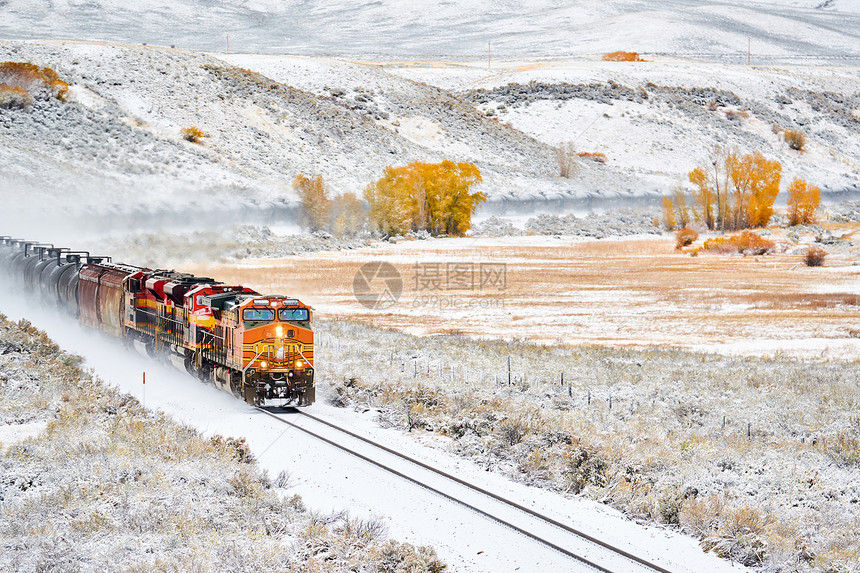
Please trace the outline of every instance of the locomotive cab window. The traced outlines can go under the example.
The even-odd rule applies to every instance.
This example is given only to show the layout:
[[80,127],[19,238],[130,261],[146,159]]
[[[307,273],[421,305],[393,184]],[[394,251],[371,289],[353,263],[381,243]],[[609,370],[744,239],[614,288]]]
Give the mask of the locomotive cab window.
[[246,328],[252,328],[273,321],[275,317],[275,313],[274,310],[266,308],[245,308],[242,313],[242,319],[245,324]]
[[279,320],[291,322],[301,322],[309,320],[309,311],[305,308],[297,308],[293,309],[287,308],[283,308],[278,311],[279,316]]

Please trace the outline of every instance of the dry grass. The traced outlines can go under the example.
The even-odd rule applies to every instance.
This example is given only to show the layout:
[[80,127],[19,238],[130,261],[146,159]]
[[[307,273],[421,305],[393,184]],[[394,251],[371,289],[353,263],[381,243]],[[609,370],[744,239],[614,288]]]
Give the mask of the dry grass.
[[[826,278],[834,293],[820,293],[822,277],[817,270],[803,267],[802,255],[771,254],[765,257],[703,256],[693,258],[676,252],[674,239],[648,240],[557,241],[547,244],[525,238],[503,242],[487,239],[420,241],[349,251],[301,256],[283,260],[257,261],[254,266],[206,265],[190,269],[199,274],[250,286],[265,292],[294,293],[326,316],[357,317],[379,326],[389,326],[422,333],[442,333],[453,328],[468,335],[510,337],[572,344],[593,343],[620,345],[670,344],[679,346],[724,344],[738,338],[820,338],[847,339],[857,323],[849,317],[858,306],[847,294],[856,291],[851,274],[829,273]],[[427,292],[415,289],[415,262],[507,262],[507,286],[505,290]],[[360,265],[370,260],[388,260],[397,267],[403,278],[404,291],[397,306],[380,311],[370,311],[357,303],[352,292],[353,278]],[[459,306],[418,305],[427,294]]]
[[603,55],[602,59],[605,61],[622,62],[643,62],[648,61],[641,58],[637,52],[615,51]]
[[806,138],[802,132],[794,130],[784,130],[783,135],[784,139],[791,149],[801,151],[804,149],[806,142]]
[[752,231],[744,230],[740,234],[718,237],[706,240],[702,248],[702,251],[721,254],[738,253],[748,255],[762,255],[772,251],[775,246],[774,242],[763,238]]
[[202,129],[195,126],[188,126],[180,130],[180,134],[183,139],[190,142],[195,143],[200,143],[202,139],[206,136]]
[[599,152],[581,152],[576,155],[583,160],[588,160],[596,163],[605,164],[607,160],[606,154]]
[[814,267],[823,266],[827,253],[820,247],[814,245],[809,247],[809,248],[804,256],[804,261],[807,266]]
[[579,156],[576,152],[573,142],[568,142],[560,143],[554,150],[556,161],[559,168],[559,175],[564,178],[572,178],[579,172]]
[[853,293],[795,293],[773,292],[764,292],[750,295],[745,300],[750,304],[759,309],[775,309],[789,311],[803,311],[827,309],[840,310],[852,313],[860,309],[860,295]]

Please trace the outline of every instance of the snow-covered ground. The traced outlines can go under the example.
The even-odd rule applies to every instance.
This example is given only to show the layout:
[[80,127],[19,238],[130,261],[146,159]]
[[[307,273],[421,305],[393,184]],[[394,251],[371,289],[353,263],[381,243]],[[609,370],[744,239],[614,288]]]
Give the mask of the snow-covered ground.
[[[0,311],[13,320],[25,318],[44,330],[65,350],[85,356],[87,363],[101,379],[138,398],[149,408],[157,409],[208,434],[246,438],[252,451],[271,476],[287,469],[295,490],[310,508],[322,511],[349,509],[353,515],[384,520],[393,538],[421,545],[432,545],[454,571],[473,572],[498,571],[574,571],[577,563],[549,549],[529,546],[529,551],[523,551],[524,538],[513,532],[497,528],[475,512],[441,503],[436,495],[387,474],[269,418],[236,399],[171,368],[123,349],[116,341],[104,339],[71,321],[36,309],[16,296],[0,298]],[[331,407],[319,402],[313,406],[314,413],[460,477],[489,488],[606,541],[618,544],[673,571],[737,571],[738,566],[702,552],[695,540],[663,529],[638,525],[605,506],[584,499],[569,498],[512,482],[473,463],[450,457],[428,436],[426,446],[408,434],[380,428],[372,410],[361,413]],[[321,380],[322,390],[327,394],[329,381]]]
[[[822,187],[826,200],[859,193],[860,181],[860,73],[857,68],[833,66],[752,66],[661,58],[645,63],[514,60],[495,62],[491,71],[480,61],[452,64],[358,63],[336,58],[237,55],[219,56],[153,47],[62,42],[0,42],[0,58],[49,66],[72,85],[69,101],[37,101],[30,110],[0,109],[0,198],[7,207],[0,216],[3,232],[20,234],[44,224],[46,239],[76,234],[85,220],[87,229],[209,229],[236,222],[273,224],[295,219],[296,207],[291,182],[298,173],[321,174],[331,194],[360,193],[390,165],[447,159],[475,162],[485,179],[479,188],[490,197],[483,213],[589,210],[639,203],[655,205],[697,165],[710,162],[710,151],[716,143],[745,153],[757,151],[782,162],[784,187],[796,176]],[[577,151],[604,153],[606,164],[583,160],[574,178],[560,178],[554,147],[570,140]],[[805,152],[792,151],[781,137],[783,129],[801,130],[807,137]],[[199,145],[183,141],[179,130],[194,124],[208,134]]]

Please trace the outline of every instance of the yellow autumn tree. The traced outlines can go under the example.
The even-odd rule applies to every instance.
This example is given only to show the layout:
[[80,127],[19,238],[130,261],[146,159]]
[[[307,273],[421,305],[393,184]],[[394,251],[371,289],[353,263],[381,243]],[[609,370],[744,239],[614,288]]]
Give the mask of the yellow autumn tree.
[[412,228],[413,214],[413,208],[412,189],[413,183],[411,175],[404,172],[406,168],[396,168],[389,166],[385,168],[383,177],[365,189],[364,196],[370,207],[369,216],[372,224],[382,232],[388,234],[401,234]]
[[782,166],[777,160],[767,160],[759,151],[741,156],[731,155],[727,160],[727,164],[730,183],[733,188],[732,219],[732,228],[737,229],[766,226],[773,214],[773,205],[780,189],[781,173]]
[[704,162],[688,174],[688,180],[697,187],[692,193],[693,203],[693,214],[697,220],[704,222],[710,228],[725,229],[729,210],[728,170],[727,166],[731,157],[737,155],[722,146],[716,145],[711,150],[710,161]]
[[813,185],[809,184],[803,179],[795,178],[790,185],[788,189],[789,197],[787,201],[789,220],[790,225],[810,224],[815,221],[815,213],[820,203],[820,189]]
[[308,177],[303,174],[299,174],[293,180],[292,187],[297,191],[307,226],[312,230],[323,230],[329,227],[329,214],[331,206],[321,175],[317,175],[313,177]]
[[716,192],[710,181],[707,173],[703,167],[697,167],[688,174],[689,181],[697,187],[692,193],[695,204],[698,209],[697,214],[698,218],[710,229],[714,229],[714,203]]
[[672,230],[676,228],[675,208],[672,200],[665,195],[662,199],[663,213],[663,219],[664,227],[668,230]]
[[675,219],[677,228],[686,228],[690,222],[690,210],[687,203],[687,197],[683,187],[680,183],[672,191],[671,201],[673,205]]
[[346,193],[342,195],[334,198],[331,202],[331,213],[330,218],[333,222],[332,229],[336,235],[343,236],[353,236],[357,234],[365,227],[366,219],[364,207],[356,195],[352,193]]
[[382,178],[365,188],[365,199],[369,202],[371,222],[381,231],[390,234],[401,234],[411,231],[425,230],[434,235],[464,235],[471,227],[471,217],[479,205],[487,199],[484,193],[470,191],[472,187],[482,181],[480,170],[473,164],[444,161],[440,163],[414,162],[402,167],[386,167]]
[[768,160],[759,152],[743,155],[716,147],[709,166],[699,165],[687,175],[696,188],[692,193],[695,205],[694,214],[711,229],[731,230],[767,225],[773,213],[773,204],[778,194],[781,177],[781,163]]

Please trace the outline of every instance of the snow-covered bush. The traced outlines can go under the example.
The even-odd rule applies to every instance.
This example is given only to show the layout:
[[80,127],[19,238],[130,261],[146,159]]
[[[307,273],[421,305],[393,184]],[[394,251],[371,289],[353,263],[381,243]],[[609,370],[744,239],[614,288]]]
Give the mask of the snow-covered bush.
[[825,250],[820,247],[813,245],[808,248],[804,256],[804,261],[807,266],[814,267],[823,265],[827,254]]
[[31,105],[34,101],[33,97],[29,93],[26,89],[19,87],[0,83],[0,108],[12,108],[25,109]]
[[676,231],[676,249],[682,249],[682,248],[690,245],[698,239],[698,233],[694,230],[686,227]]
[[49,68],[43,68],[28,62],[0,62],[0,83],[9,87],[16,87],[25,92],[32,97],[56,97],[61,100],[65,99],[69,88],[67,83],[63,82],[55,71]]
[[806,142],[806,138],[802,132],[795,130],[788,130],[788,129],[783,132],[784,139],[791,149],[798,151],[802,151],[804,149]]
[[181,137],[185,140],[194,143],[199,143],[205,136],[203,130],[195,126],[189,126],[181,129],[180,132]]

